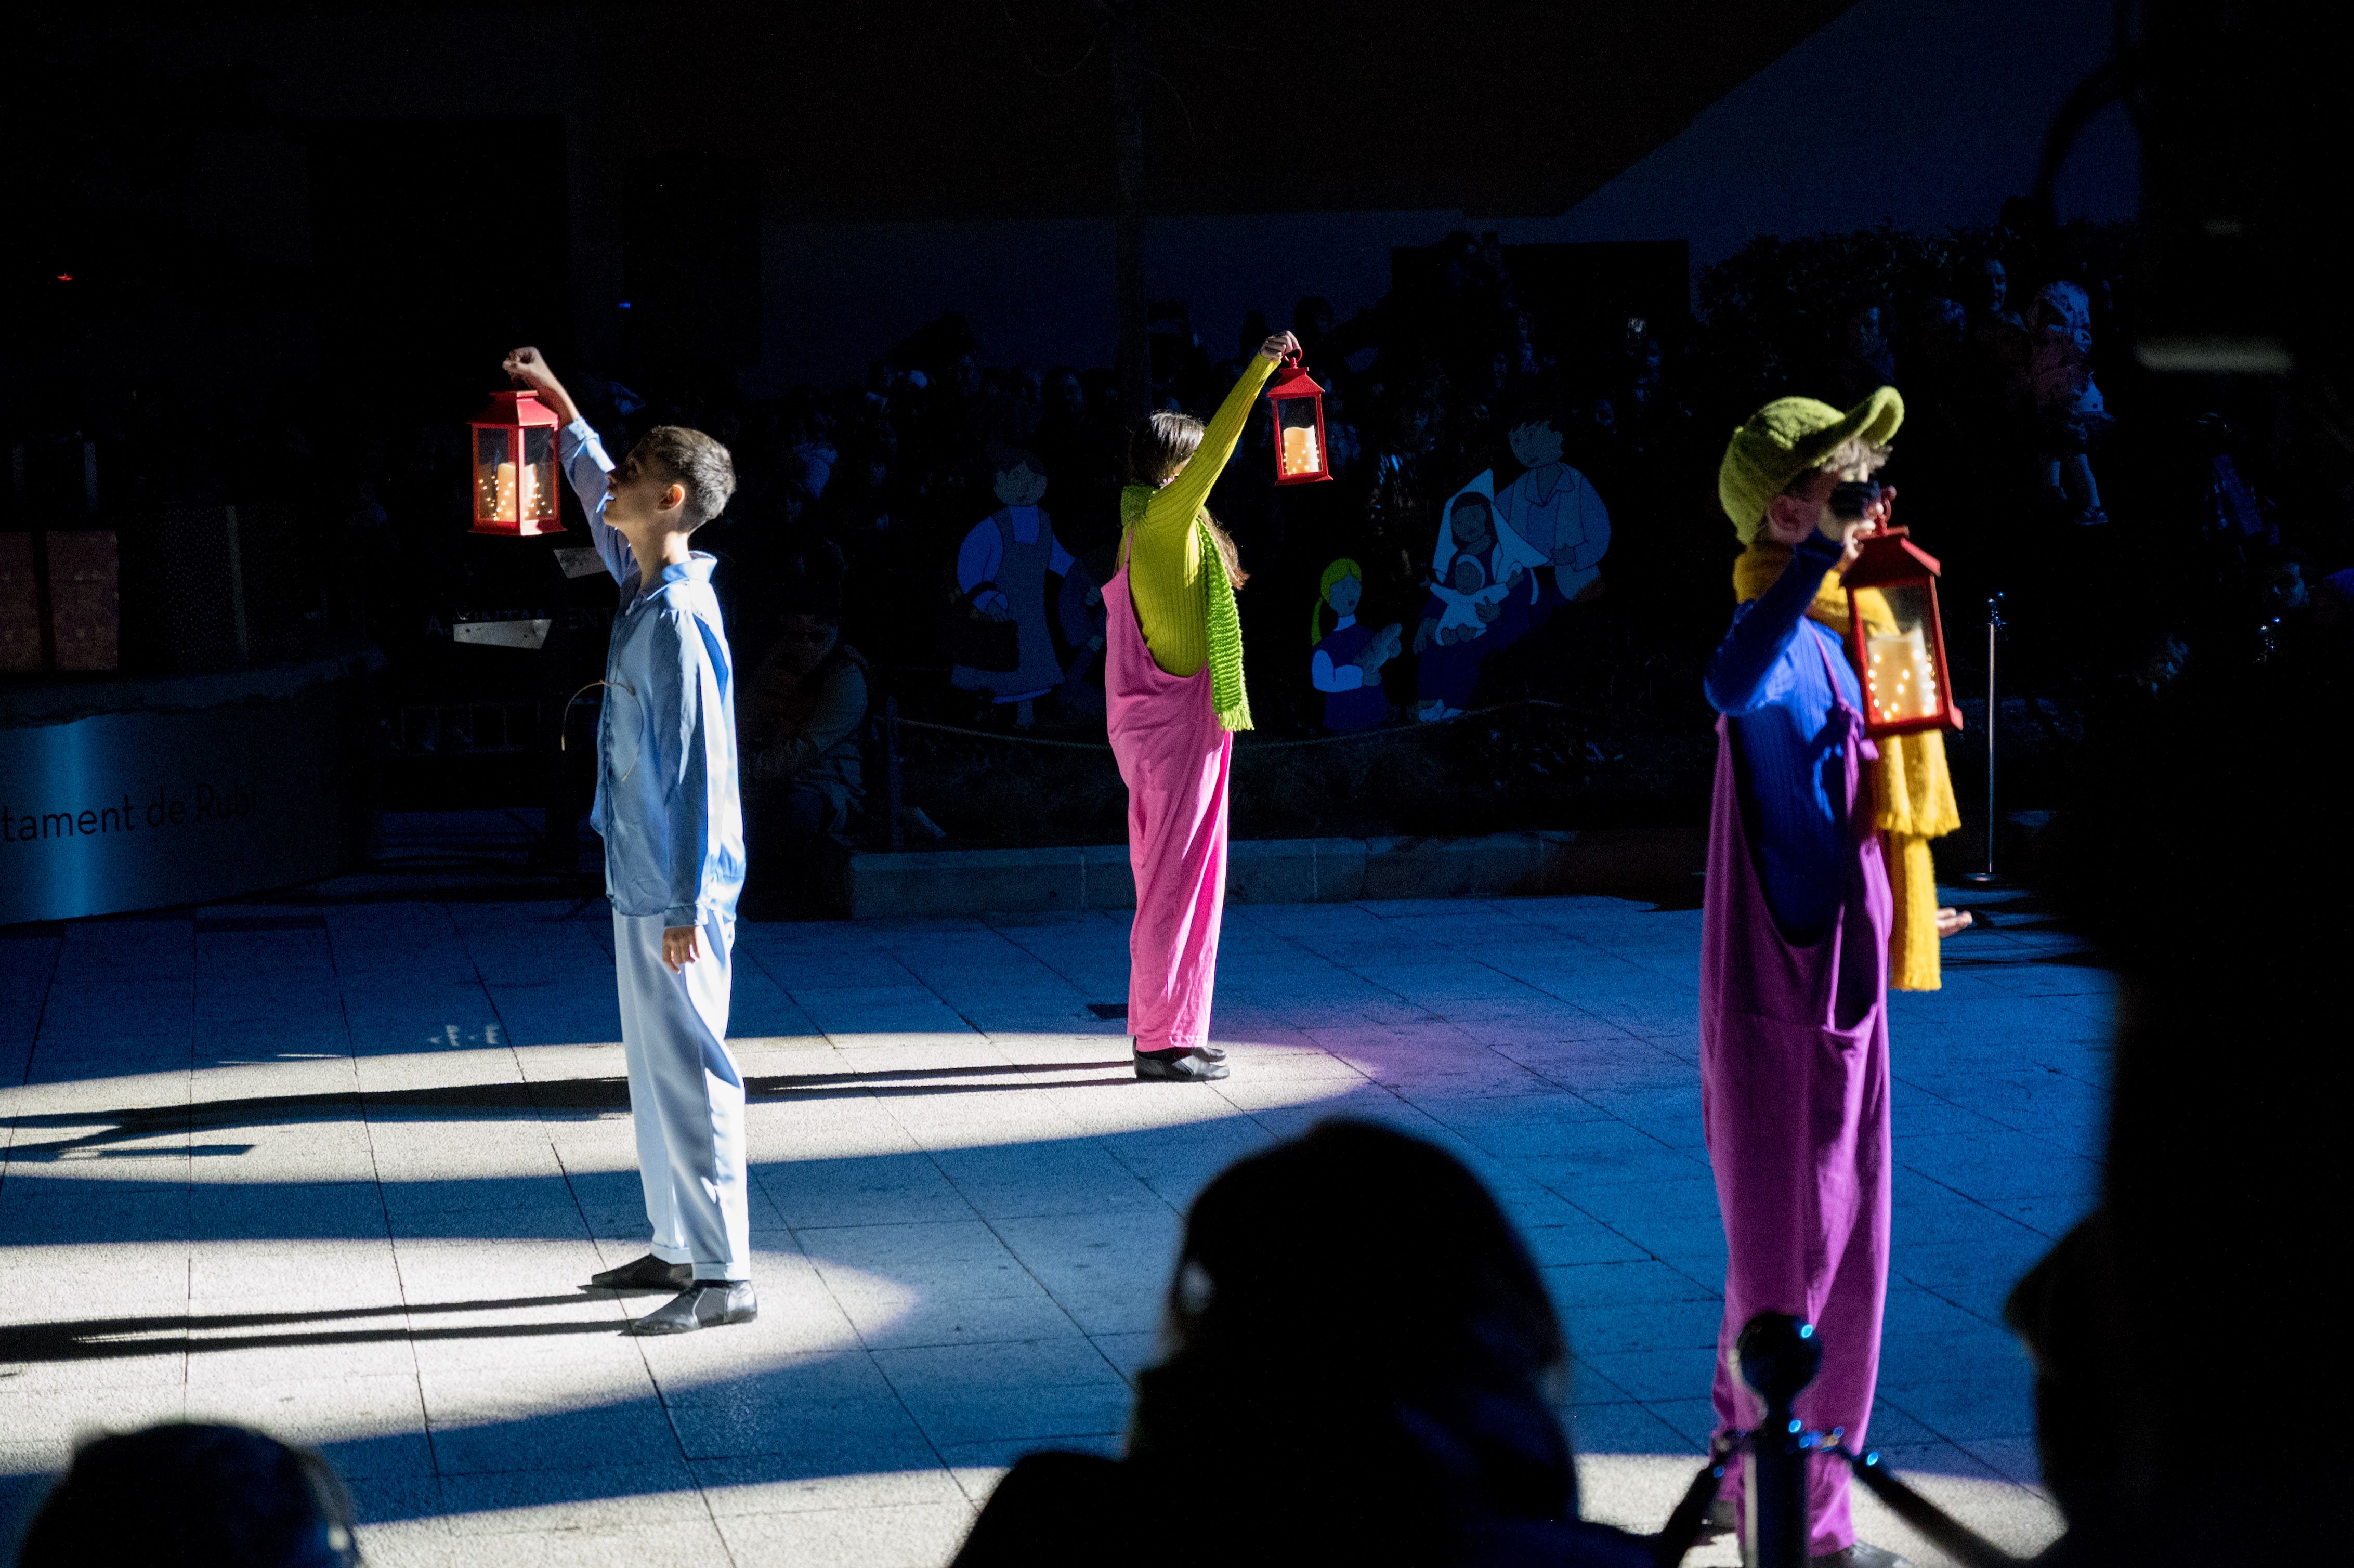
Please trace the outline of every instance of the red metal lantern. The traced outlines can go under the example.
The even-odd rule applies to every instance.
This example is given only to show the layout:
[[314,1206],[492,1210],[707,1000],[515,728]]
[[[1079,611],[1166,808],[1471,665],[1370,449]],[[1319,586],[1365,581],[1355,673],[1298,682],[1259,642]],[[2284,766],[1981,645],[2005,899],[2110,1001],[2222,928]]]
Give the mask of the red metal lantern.
[[557,435],[560,421],[529,389],[496,393],[489,406],[470,422],[472,471],[472,533],[524,537],[561,532],[557,483]]
[[1863,690],[1867,736],[1873,737],[1962,727],[1962,715],[1953,701],[1935,588],[1939,561],[1910,543],[1906,528],[1895,527],[1867,536],[1840,580],[1848,594],[1850,623],[1850,652]]
[[1308,375],[1298,353],[1287,355],[1267,389],[1276,425],[1277,484],[1287,485],[1331,480],[1322,408],[1323,388]]

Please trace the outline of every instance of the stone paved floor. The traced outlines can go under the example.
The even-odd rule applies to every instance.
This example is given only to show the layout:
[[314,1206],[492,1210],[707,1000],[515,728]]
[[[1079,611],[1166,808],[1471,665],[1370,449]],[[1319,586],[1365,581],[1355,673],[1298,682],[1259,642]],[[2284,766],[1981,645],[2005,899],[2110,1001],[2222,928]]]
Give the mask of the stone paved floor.
[[[489,1533],[505,1562],[642,1563],[658,1536],[670,1561],[882,1565],[944,1562],[1002,1465],[1026,1446],[1116,1445],[1184,1205],[1234,1157],[1337,1112],[1382,1118],[1447,1144],[1494,1184],[1544,1265],[1579,1357],[1572,1413],[1594,1513],[1649,1529],[1662,1520],[1702,1438],[1723,1246],[1698,1122],[1694,1027],[1697,914],[1598,898],[1231,908],[1217,1021],[1237,1071],[1215,1087],[1136,1084],[1119,1030],[1086,1005],[1124,997],[1124,922],[1106,915],[743,928],[736,985],[736,1045],[753,1087],[758,1324],[673,1341],[620,1338],[623,1306],[577,1290],[588,1272],[638,1254],[642,1234],[602,906],[422,895],[415,879],[336,884],[322,900],[1,932],[0,1508],[16,1514],[81,1431],[191,1415],[244,1420],[326,1449],[362,1499],[370,1558],[385,1566],[477,1561]],[[1956,1510],[2012,1548],[2032,1548],[2056,1528],[2034,1482],[2027,1367],[1998,1319],[2007,1286],[2085,1205],[2096,1184],[2109,987],[2066,938],[2015,906],[1993,906],[1994,925],[1955,940],[1943,993],[1896,999],[1896,1255],[1875,1442]],[[1935,1558],[1892,1521],[1865,1509],[1867,1532]]]

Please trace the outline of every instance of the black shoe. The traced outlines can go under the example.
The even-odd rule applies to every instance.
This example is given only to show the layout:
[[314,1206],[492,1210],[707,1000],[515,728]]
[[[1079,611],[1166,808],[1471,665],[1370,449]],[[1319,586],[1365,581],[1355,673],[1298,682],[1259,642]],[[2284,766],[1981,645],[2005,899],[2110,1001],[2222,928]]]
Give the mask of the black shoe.
[[1846,1547],[1831,1552],[1814,1556],[1810,1560],[1810,1568],[1913,1568],[1908,1561],[1893,1552],[1858,1540]]
[[[1228,1059],[1225,1048],[1206,1042],[1192,1049],[1193,1053],[1213,1063],[1224,1063]],[[1135,1039],[1131,1036],[1131,1048],[1135,1050]],[[1171,1053],[1155,1053],[1154,1054],[1167,1055]]]
[[622,1291],[677,1290],[693,1282],[693,1267],[689,1263],[670,1264],[650,1254],[629,1264],[592,1275],[587,1288]]
[[1136,1051],[1133,1055],[1135,1075],[1138,1078],[1189,1082],[1204,1082],[1226,1078],[1230,1071],[1223,1062],[1212,1058],[1202,1049],[1180,1049],[1153,1052]]
[[625,1332],[632,1335],[646,1336],[682,1334],[711,1327],[750,1321],[758,1316],[757,1298],[750,1281],[695,1281],[664,1306],[633,1322]]

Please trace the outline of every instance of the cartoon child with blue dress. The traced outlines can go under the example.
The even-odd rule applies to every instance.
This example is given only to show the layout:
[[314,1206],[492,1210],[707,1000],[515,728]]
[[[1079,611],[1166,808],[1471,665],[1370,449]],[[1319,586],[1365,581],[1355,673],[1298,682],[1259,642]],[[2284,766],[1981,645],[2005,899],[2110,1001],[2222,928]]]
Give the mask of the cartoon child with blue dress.
[[[1401,625],[1394,622],[1375,631],[1358,623],[1355,614],[1363,594],[1363,572],[1354,559],[1343,558],[1332,561],[1321,577],[1319,600],[1311,614],[1311,684],[1325,695],[1324,724],[1331,731],[1344,733],[1377,727],[1389,715],[1379,671],[1401,652]],[[1324,629],[1324,612],[1328,604],[1338,619],[1329,634]]]

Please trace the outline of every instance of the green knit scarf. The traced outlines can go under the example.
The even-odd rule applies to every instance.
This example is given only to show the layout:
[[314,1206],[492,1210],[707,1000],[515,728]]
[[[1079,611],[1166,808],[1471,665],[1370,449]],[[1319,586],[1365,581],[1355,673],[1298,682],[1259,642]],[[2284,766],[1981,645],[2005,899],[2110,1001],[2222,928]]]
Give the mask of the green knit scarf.
[[[1242,641],[1234,588],[1206,523],[1196,517],[1197,542],[1204,566],[1206,635],[1215,714],[1221,726],[1231,732],[1254,728],[1244,679]],[[1125,532],[1141,519],[1151,490],[1133,485],[1123,488],[1120,503]]]
[[1205,588],[1206,629],[1214,710],[1222,726],[1230,731],[1252,729],[1253,724],[1244,681],[1242,640],[1234,587],[1206,524],[1197,518],[1196,528],[1203,559]]

